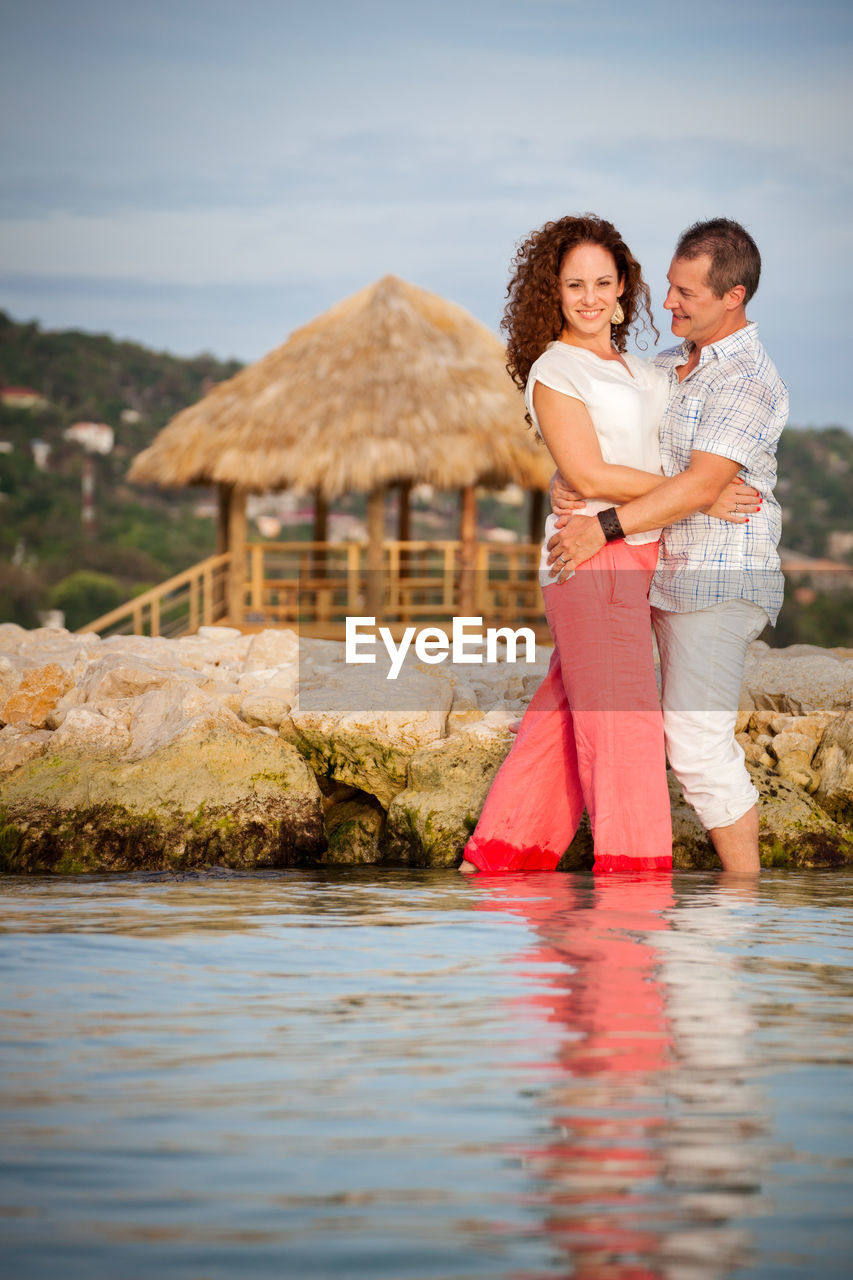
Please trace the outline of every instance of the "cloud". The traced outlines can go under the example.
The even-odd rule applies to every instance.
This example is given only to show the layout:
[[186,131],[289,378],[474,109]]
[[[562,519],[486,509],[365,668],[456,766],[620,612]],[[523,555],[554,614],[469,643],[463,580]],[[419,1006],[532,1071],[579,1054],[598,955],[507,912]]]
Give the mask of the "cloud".
[[[638,5],[620,0],[597,12],[576,0],[440,0],[414,8],[377,0],[275,6],[260,0],[151,0],[144,6],[115,5],[104,0],[32,0],[9,13],[5,28],[0,145],[4,179],[0,208],[0,285],[5,299],[36,299],[53,318],[79,308],[95,325],[124,331],[150,334],[158,316],[177,350],[209,345],[249,357],[334,301],[390,270],[460,302],[494,328],[500,313],[507,265],[517,239],[551,216],[591,208],[613,218],[637,250],[659,295],[675,236],[690,220],[723,212],[745,221],[758,239],[767,266],[761,296],[781,303],[796,363],[815,322],[813,309],[789,304],[792,257],[808,248],[808,272],[849,295],[850,7],[826,1],[721,0],[700,13],[668,0]],[[841,404],[841,379],[817,346],[814,369]]]

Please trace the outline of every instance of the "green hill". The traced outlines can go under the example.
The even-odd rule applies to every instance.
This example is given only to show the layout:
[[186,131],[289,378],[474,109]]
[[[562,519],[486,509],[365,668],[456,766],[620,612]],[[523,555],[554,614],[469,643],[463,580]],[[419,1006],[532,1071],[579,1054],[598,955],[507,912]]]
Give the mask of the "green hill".
[[[38,392],[48,402],[42,409],[0,408],[0,619],[36,626],[38,612],[54,605],[65,610],[69,626],[77,625],[213,552],[214,521],[194,512],[205,491],[169,491],[128,485],[125,478],[130,462],[178,410],[198,400],[213,383],[230,377],[242,366],[206,355],[186,359],[101,335],[72,330],[51,333],[35,323],[19,323],[0,310],[0,386],[26,386]],[[819,429],[786,428],[780,443],[778,496],[784,511],[783,543],[786,549],[853,564],[853,436],[839,425]],[[807,640],[824,644],[850,644],[853,633],[853,592],[835,592],[810,601],[789,596],[776,636],[779,643]],[[67,427],[80,420],[104,422],[115,430],[115,447],[108,456],[95,456],[96,535],[86,534],[81,523],[82,449],[62,437]],[[436,494],[425,536],[455,536],[456,517],[452,495]],[[516,529],[522,538],[527,535],[522,509],[507,510],[491,496],[482,503],[481,517]],[[31,446],[35,438],[51,446],[47,467],[38,470]],[[358,499],[339,506],[360,513]]]
[[[36,626],[38,611],[52,606],[64,580],[76,570],[94,571],[113,580],[112,592],[121,600],[173,574],[213,551],[213,523],[192,514],[201,492],[171,492],[127,486],[125,476],[131,460],[178,410],[197,400],[215,382],[231,376],[242,366],[206,355],[184,359],[104,336],[76,331],[49,332],[34,323],[18,323],[0,311],[0,387],[23,386],[39,392],[48,403],[41,409],[0,407],[0,465],[0,619]],[[85,533],[81,521],[81,479],[84,451],[62,437],[67,427],[80,420],[106,423],[115,430],[115,447],[109,456],[94,456],[97,521],[95,537]],[[51,447],[47,466],[40,471],[34,463],[32,440],[42,440]]]

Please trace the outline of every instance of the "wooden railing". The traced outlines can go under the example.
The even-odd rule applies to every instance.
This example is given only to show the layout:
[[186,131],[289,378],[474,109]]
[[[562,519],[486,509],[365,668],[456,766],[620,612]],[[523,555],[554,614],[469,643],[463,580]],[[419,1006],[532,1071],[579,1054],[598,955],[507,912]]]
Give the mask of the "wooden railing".
[[231,555],[227,553],[208,558],[84,626],[81,632],[96,632],[101,635],[124,634],[176,636],[195,632],[199,626],[228,621],[228,578],[231,562]]
[[[262,542],[246,546],[247,563],[242,622],[248,625],[297,625],[334,634],[343,627],[347,616],[362,615],[367,611],[368,588],[367,547],[358,543],[284,543]],[[445,622],[464,611],[461,542],[420,540],[384,542],[381,577],[382,621],[390,625],[422,621]],[[537,574],[539,545],[477,543],[469,591],[464,601],[491,625],[515,625],[544,619]]]
[[[81,628],[104,635],[126,633],[174,636],[194,632],[200,624],[227,623],[252,629],[264,626],[294,626],[309,634],[342,635],[346,618],[367,613],[368,584],[367,547],[359,542],[261,542],[246,544],[241,584],[230,581],[232,558],[228,553],[207,559]],[[385,542],[381,577],[382,621],[392,627],[423,621],[443,622],[471,609],[490,625],[538,625],[545,622],[537,576],[539,545],[478,543],[464,599],[461,543],[449,540]]]

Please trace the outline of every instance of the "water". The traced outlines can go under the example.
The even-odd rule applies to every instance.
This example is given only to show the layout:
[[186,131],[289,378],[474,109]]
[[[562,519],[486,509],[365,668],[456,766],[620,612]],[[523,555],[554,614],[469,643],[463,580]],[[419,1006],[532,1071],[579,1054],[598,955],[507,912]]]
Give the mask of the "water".
[[755,889],[697,872],[641,879],[550,875],[464,879],[453,872],[364,869],[186,878],[5,879],[2,906],[0,1265],[8,1276],[125,1280],[277,1277],[383,1280],[546,1280],[708,1280],[712,1277],[849,1277],[851,1266],[851,918],[853,878],[849,873],[766,873]]

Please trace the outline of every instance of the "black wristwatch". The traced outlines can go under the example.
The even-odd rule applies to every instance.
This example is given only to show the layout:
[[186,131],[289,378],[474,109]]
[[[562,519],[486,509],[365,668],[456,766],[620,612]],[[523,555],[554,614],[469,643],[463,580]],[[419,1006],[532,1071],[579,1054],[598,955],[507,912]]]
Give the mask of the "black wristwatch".
[[625,537],[617,512],[616,508],[610,507],[597,513],[597,517],[604,533],[607,544]]

